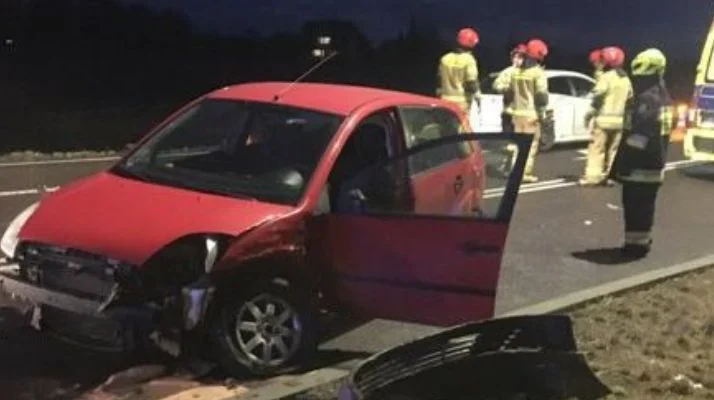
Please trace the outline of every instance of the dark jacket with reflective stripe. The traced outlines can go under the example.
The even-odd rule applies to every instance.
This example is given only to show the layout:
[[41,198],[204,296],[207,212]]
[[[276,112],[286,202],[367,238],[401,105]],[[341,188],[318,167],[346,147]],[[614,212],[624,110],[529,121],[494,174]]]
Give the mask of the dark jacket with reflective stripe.
[[632,80],[634,95],[627,103],[625,115],[623,136],[612,169],[611,178],[621,182],[636,182],[660,184],[663,180],[669,140],[672,128],[672,103],[669,93],[660,77],[656,76],[635,77]]

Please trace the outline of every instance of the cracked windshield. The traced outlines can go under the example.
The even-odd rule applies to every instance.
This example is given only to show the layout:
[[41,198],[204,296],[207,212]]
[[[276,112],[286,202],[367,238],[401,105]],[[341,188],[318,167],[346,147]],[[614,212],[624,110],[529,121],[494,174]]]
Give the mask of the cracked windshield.
[[714,10],[708,2],[641,1],[415,0],[212,2],[190,0],[2,0],[0,8],[0,226],[0,399],[93,399],[438,400],[483,399],[714,399],[714,215],[710,210],[714,194]]

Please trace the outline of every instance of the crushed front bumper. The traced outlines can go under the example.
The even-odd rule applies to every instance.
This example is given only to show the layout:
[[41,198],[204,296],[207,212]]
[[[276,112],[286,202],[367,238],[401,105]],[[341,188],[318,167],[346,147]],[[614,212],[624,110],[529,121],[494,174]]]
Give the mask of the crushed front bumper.
[[183,288],[181,302],[181,326],[167,327],[161,323],[163,310],[147,305],[138,305],[128,306],[112,304],[111,298],[103,302],[84,298],[41,287],[24,280],[19,273],[19,266],[15,264],[4,265],[0,274],[0,293],[32,306],[32,317],[30,323],[35,329],[52,333],[65,340],[81,346],[104,351],[132,351],[141,341],[149,340],[170,354],[177,356],[181,353],[181,332],[189,331],[198,327],[204,318],[208,304],[212,298],[213,288],[204,282],[198,282],[194,285]]
[[[30,303],[40,305],[47,305],[67,311],[89,316],[102,317],[103,313],[100,311],[102,303],[57,292],[42,288],[21,280],[19,276],[15,277],[5,273],[0,273],[0,292]],[[8,266],[13,268],[13,265]]]
[[[14,269],[19,271],[16,265],[7,265],[0,274],[0,293],[31,306],[31,314],[30,325],[37,330],[50,333],[61,339],[83,347],[87,347],[96,350],[118,352],[132,350],[136,344],[135,336],[136,328],[144,326],[151,321],[152,316],[150,310],[134,309],[106,309],[104,303],[40,287],[23,280],[18,273],[8,272]],[[127,314],[132,316],[127,319]]]

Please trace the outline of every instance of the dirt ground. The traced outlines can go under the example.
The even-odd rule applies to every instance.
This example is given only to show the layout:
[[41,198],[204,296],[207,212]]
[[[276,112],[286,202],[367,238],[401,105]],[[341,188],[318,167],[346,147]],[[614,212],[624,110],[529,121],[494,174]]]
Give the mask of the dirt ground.
[[[585,355],[591,368],[602,382],[613,391],[608,399],[714,399],[714,267],[709,269],[669,280],[635,291],[602,299],[566,313],[572,318],[579,350]],[[296,400],[320,400],[335,399],[338,385],[331,385],[295,396]]]
[[578,345],[585,354],[591,367],[602,381],[612,389],[615,397],[637,399],[681,398],[692,399],[714,399],[714,267],[701,272],[694,273],[670,280],[639,291],[607,298],[570,313],[573,318]]

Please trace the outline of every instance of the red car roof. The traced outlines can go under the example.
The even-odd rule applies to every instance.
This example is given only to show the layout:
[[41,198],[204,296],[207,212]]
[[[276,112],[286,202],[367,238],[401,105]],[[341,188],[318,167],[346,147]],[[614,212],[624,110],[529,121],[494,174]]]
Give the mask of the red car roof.
[[[341,115],[347,115],[361,105],[377,100],[388,100],[397,104],[411,103],[422,104],[429,104],[440,103],[440,99],[414,94],[382,89],[340,84],[306,83],[297,83],[280,97],[279,103],[329,113]],[[286,88],[291,82],[259,82],[229,86],[210,93],[207,97],[240,100],[246,100],[264,102],[275,102],[274,97]]]

